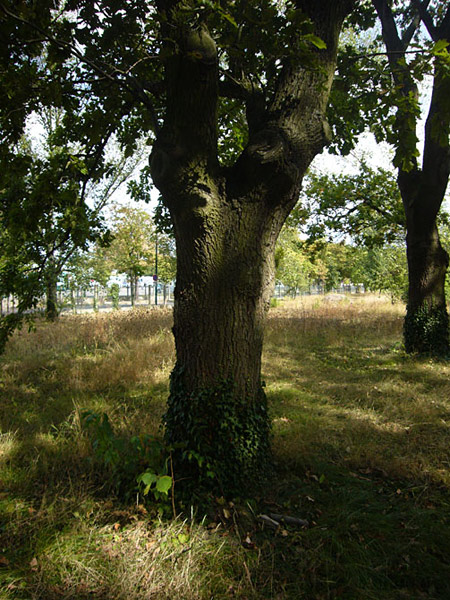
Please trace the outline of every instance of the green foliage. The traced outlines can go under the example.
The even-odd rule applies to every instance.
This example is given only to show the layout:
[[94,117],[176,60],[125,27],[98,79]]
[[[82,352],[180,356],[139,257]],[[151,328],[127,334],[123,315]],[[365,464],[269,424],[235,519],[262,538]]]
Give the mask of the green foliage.
[[130,205],[124,206],[116,205],[112,217],[112,241],[107,250],[107,254],[115,269],[121,273],[126,273],[131,282],[143,275],[151,273],[154,266],[155,248],[155,234],[153,220],[147,211]]
[[276,279],[284,284],[294,296],[299,292],[305,291],[313,278],[313,266],[308,255],[305,251],[298,234],[295,230],[288,227],[284,227],[277,242],[275,255],[276,275]]
[[198,485],[208,488],[219,486],[224,495],[240,495],[266,477],[270,463],[270,452],[269,441],[270,423],[267,411],[267,403],[262,387],[256,402],[249,402],[247,398],[241,398],[236,394],[233,383],[229,381],[221,381],[214,387],[188,392],[183,383],[183,369],[175,368],[171,376],[171,386],[167,410],[163,418],[166,429],[166,441],[173,446],[182,445],[174,459],[180,472],[187,473],[193,479],[187,481],[187,487],[195,483],[194,492]]
[[112,300],[113,309],[118,310],[119,308],[119,298],[120,288],[119,284],[115,283],[111,285],[109,290],[109,294]]
[[163,511],[167,509],[168,505],[169,492],[173,489],[173,477],[168,474],[171,457],[171,450],[163,443],[152,436],[135,436],[128,440],[118,437],[114,432],[106,413],[101,414],[86,410],[82,415],[83,428],[88,432],[96,458],[105,468],[106,483],[115,491],[126,498],[131,498],[136,491],[144,496],[150,495],[160,504]]
[[449,318],[446,306],[430,306],[423,303],[420,307],[414,307],[408,306],[404,326],[404,339],[406,352],[411,353],[416,353],[440,357],[449,357],[450,351],[448,340],[449,324]]
[[365,249],[361,249],[359,253],[359,259],[355,267],[356,276],[358,281],[364,284],[366,290],[389,293],[392,301],[407,301],[408,283],[408,270],[406,256],[406,250],[404,245],[398,246],[386,245],[381,247]]
[[393,173],[380,168],[374,170],[362,160],[358,173],[354,175],[337,175],[310,173],[300,201],[309,213],[309,219],[302,229],[313,240],[334,233],[350,236],[353,242],[369,247],[381,246],[386,243],[397,242],[404,239],[406,225],[404,211],[396,179]]

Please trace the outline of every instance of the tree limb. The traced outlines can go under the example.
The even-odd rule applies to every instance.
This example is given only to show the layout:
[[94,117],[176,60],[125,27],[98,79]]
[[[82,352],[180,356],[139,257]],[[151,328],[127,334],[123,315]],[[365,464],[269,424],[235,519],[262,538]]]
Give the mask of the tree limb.
[[419,0],[413,0],[413,4],[414,3],[418,11],[418,13],[428,32],[433,41],[437,41],[438,37],[437,30],[434,24],[431,16],[427,9],[427,3],[423,2],[419,2]]
[[424,0],[421,2],[417,0],[412,0],[412,4],[416,6],[417,13],[415,15],[411,23],[403,33],[402,37],[402,41],[406,50],[419,26],[422,19],[421,12],[423,11],[427,12],[427,8],[429,4],[430,0]]
[[449,40],[450,38],[450,5],[449,5],[443,19],[441,23],[438,27],[437,29],[438,33],[438,39],[445,39]]
[[[61,48],[67,49],[76,58],[93,69],[93,71],[129,92],[139,100],[149,111],[152,118],[152,123],[155,131],[159,131],[159,125],[153,103],[149,99],[142,86],[128,71],[124,72],[114,68],[109,72],[97,62],[88,58],[73,44],[57,38],[34,23],[10,11],[4,4],[0,2],[0,9],[7,16],[33,29],[42,35],[46,41],[52,43]],[[124,75],[125,81],[118,78],[116,74]]]

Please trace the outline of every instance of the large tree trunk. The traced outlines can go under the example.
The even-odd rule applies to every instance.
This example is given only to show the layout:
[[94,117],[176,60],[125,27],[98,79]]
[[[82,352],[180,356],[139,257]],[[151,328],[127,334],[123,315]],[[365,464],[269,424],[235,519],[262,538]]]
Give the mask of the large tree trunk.
[[254,203],[244,203],[239,211],[223,197],[210,200],[215,209],[204,209],[190,219],[181,219],[176,221],[178,268],[175,294],[174,327],[177,361],[172,378],[171,394],[166,415],[167,437],[171,443],[181,442],[211,464],[210,470],[217,474],[224,489],[232,489],[244,480],[255,480],[267,466],[269,454],[269,420],[261,376],[261,358],[264,324],[273,285],[274,265],[274,246],[282,220],[262,215]]
[[441,246],[437,226],[437,219],[447,188],[450,170],[450,157],[449,136],[450,118],[447,110],[449,84],[446,73],[437,62],[435,69],[432,98],[425,128],[425,138],[422,169],[415,168],[407,172],[399,170],[398,181],[406,216],[407,234],[407,250],[409,281],[408,302],[404,328],[405,348],[407,352],[445,356],[450,353],[449,330],[449,322],[445,294],[445,282],[449,260],[447,252]]
[[[318,35],[327,42],[327,50],[316,53],[318,69],[289,64],[281,75],[275,92],[265,106],[251,91],[246,99],[249,134],[248,145],[232,168],[221,167],[217,155],[217,107],[219,95],[219,73],[216,47],[205,25],[192,29],[175,21],[167,27],[167,39],[177,40],[175,53],[169,41],[166,63],[167,110],[164,125],[154,144],[151,160],[152,177],[171,213],[177,246],[177,270],[173,329],[177,356],[165,420],[167,440],[181,449],[179,455],[192,458],[201,477],[213,476],[224,492],[237,491],[259,479],[268,462],[270,425],[261,376],[261,356],[265,318],[273,285],[275,242],[285,219],[297,201],[303,176],[312,159],[326,142],[328,129],[324,116],[335,65],[338,35],[343,18],[350,6],[347,1],[323,0],[311,9],[308,1],[303,8],[312,10]],[[160,1],[164,7],[176,5]],[[170,24],[170,10],[165,18]]]

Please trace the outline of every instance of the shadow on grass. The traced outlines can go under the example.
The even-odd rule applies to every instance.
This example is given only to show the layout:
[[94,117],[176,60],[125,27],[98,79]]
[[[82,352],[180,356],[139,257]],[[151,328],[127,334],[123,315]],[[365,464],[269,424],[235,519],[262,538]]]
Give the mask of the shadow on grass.
[[[123,434],[156,432],[167,391],[167,378],[150,384],[135,379],[134,370],[131,379],[105,387],[106,376],[71,394],[59,362],[55,370],[48,361],[24,378],[4,371],[0,470],[0,586],[5,600],[88,598],[143,600],[168,598],[192,600],[213,598],[330,600],[447,600],[450,596],[449,413],[449,366],[407,358],[400,350],[394,334],[381,337],[383,322],[380,318],[375,331],[355,337],[361,326],[327,328],[321,319],[319,335],[307,332],[299,338],[303,323],[284,320],[275,333],[269,330],[263,367],[274,426],[275,475],[263,495],[248,506],[245,495],[203,523],[159,522],[151,508],[120,501],[102,485],[102,474],[90,459],[91,451],[80,431],[74,408],[108,412],[112,422]],[[309,519],[310,528],[281,527],[276,531],[268,530],[256,518],[258,512],[276,512]],[[81,361],[86,367],[85,374],[99,372],[95,360],[88,357]]]

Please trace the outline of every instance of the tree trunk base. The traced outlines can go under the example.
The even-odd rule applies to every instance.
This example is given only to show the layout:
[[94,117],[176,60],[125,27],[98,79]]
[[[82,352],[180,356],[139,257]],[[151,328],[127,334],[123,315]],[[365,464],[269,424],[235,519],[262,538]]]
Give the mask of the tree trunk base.
[[449,318],[447,310],[445,306],[429,306],[423,303],[421,306],[412,308],[408,306],[404,324],[404,337],[405,349],[407,353],[415,353],[443,357],[450,357],[449,327]]
[[232,382],[222,381],[209,388],[198,389],[193,392],[185,389],[182,379],[182,370],[175,368],[171,377],[171,388],[167,410],[163,418],[166,429],[165,433],[166,441],[174,448],[175,480],[183,479],[190,488],[189,481],[194,487],[193,491],[199,488],[208,488],[223,496],[243,495],[258,487],[267,476],[271,462],[270,441],[270,423],[268,415],[266,397],[261,386],[254,399],[240,398]]

